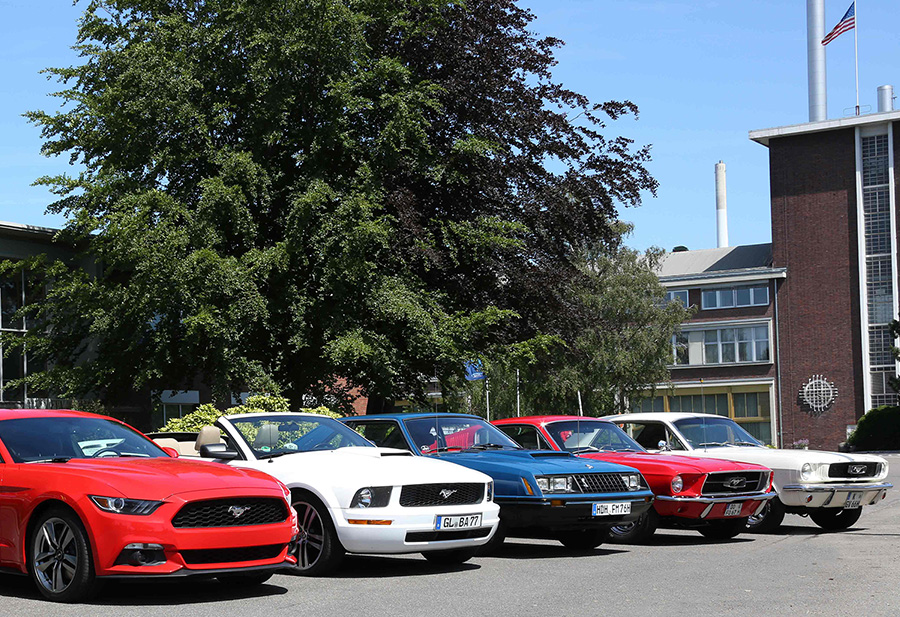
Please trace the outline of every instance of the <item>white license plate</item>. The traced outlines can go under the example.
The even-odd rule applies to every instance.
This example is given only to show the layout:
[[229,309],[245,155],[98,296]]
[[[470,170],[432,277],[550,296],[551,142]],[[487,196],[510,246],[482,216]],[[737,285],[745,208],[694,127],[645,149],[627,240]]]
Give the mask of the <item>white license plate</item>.
[[736,503],[731,503],[727,504],[724,512],[724,516],[739,516],[741,512],[743,504],[741,501]]
[[442,516],[436,516],[435,526],[435,530],[453,530],[473,528],[481,526],[482,514],[470,514],[468,515]]
[[844,508],[859,508],[861,501],[863,493],[861,492],[849,492],[845,504]]
[[592,516],[603,516],[626,515],[631,513],[631,502],[618,502],[616,503],[596,503],[592,504]]

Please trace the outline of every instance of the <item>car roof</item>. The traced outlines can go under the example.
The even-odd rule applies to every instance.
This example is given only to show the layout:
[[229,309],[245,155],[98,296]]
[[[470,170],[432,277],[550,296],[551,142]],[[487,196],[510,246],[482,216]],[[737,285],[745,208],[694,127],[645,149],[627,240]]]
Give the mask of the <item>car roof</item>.
[[375,414],[369,414],[362,416],[356,416],[345,418],[349,420],[366,419],[388,419],[401,420],[423,418],[433,418],[437,417],[448,418],[467,418],[485,420],[479,416],[471,414],[443,412],[399,412],[401,413]]
[[715,414],[696,413],[686,412],[639,412],[637,413],[630,413],[618,415],[610,418],[615,421],[630,419],[642,420],[653,419],[666,419],[670,421],[675,421],[683,419],[696,418],[714,418],[731,419],[727,417]]
[[499,419],[495,422],[498,424],[503,424],[519,422],[543,424],[560,421],[596,421],[609,422],[609,417],[565,415],[538,415],[536,416],[531,416],[515,417]]
[[0,420],[45,417],[82,417],[101,418],[115,420],[115,418],[92,413],[65,409],[0,409]]

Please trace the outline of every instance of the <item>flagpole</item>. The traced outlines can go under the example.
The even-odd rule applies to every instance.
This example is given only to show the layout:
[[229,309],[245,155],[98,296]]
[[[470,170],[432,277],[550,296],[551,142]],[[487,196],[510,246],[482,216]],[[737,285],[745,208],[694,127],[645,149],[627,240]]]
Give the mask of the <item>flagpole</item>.
[[855,66],[856,88],[856,116],[860,116],[859,91],[859,80],[858,57],[858,39],[859,21],[858,8],[859,0],[854,0],[854,10],[855,22],[854,27],[855,49]]

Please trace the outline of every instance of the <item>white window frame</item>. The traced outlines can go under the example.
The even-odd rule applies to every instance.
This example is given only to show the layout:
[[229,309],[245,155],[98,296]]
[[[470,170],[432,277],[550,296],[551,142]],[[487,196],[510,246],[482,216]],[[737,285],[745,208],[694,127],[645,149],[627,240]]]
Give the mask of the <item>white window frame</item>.
[[[761,284],[753,284],[723,287],[709,287],[701,288],[701,306],[702,310],[717,310],[737,308],[744,308],[758,306],[768,306],[771,300],[771,290],[768,281]],[[746,289],[750,291],[750,304],[738,304],[738,290]],[[766,298],[765,302],[760,302],[756,301],[756,294],[755,290],[763,287],[766,291]],[[707,293],[715,293],[716,297],[716,306],[707,306]],[[731,295],[731,304],[728,306],[723,306],[722,299],[723,296]]]

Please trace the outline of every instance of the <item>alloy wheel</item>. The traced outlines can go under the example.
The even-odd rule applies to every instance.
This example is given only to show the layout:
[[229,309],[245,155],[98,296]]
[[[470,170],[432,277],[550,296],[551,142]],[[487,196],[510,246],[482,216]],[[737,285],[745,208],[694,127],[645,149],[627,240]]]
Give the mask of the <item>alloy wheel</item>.
[[37,532],[33,548],[33,556],[34,569],[37,580],[46,590],[54,594],[62,593],[70,586],[75,578],[78,566],[79,556],[78,546],[75,535],[69,524],[60,518],[54,518],[47,519]]
[[297,568],[304,570],[314,567],[321,556],[324,548],[325,538],[324,524],[316,508],[311,504],[305,501],[298,501],[292,504],[298,515],[299,533],[297,552]]

